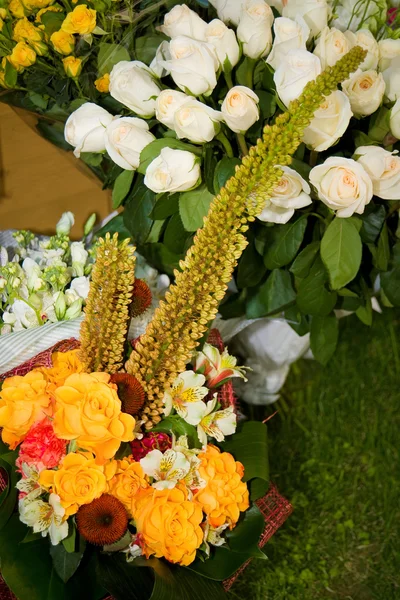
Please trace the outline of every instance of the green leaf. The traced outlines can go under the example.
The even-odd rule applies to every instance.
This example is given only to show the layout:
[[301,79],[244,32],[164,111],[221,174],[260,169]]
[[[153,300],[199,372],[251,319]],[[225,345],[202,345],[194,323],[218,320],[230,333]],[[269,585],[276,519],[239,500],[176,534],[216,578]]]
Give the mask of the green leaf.
[[42,110],[46,110],[48,103],[48,99],[45,98],[41,95],[35,92],[29,92],[28,95],[29,100],[37,107]]
[[269,482],[268,444],[267,430],[267,426],[260,422],[252,421],[248,421],[242,424],[242,429],[221,445],[223,451],[231,453],[235,458],[243,464],[245,470],[243,479],[247,482],[254,478],[259,478]]
[[158,198],[156,203],[151,213],[150,218],[157,220],[162,220],[167,218],[171,216],[179,211],[179,192],[174,194],[163,194]]
[[364,325],[371,326],[372,324],[373,316],[371,299],[372,298],[368,297],[364,305],[358,307],[356,311],[356,315]]
[[155,140],[146,146],[142,151],[140,157],[140,164],[138,170],[138,172],[144,175],[146,172],[147,168],[152,161],[160,155],[162,149],[167,147],[169,148],[187,151],[199,156],[201,155],[201,150],[199,147],[188,144],[172,138],[163,138]]
[[151,33],[146,35],[139,37],[135,39],[135,59],[141,61],[148,65],[152,62],[153,58],[156,56],[156,52],[159,46],[167,37],[161,34]]
[[146,244],[150,244],[158,242],[161,236],[164,226],[165,220],[157,220],[153,222],[151,229],[147,238],[146,239]]
[[201,447],[197,434],[196,427],[187,423],[182,418],[177,415],[172,415],[165,418],[157,425],[153,427],[152,431],[157,432],[170,433],[174,433],[176,437],[183,435],[187,435],[190,445],[197,448]]
[[352,134],[353,136],[355,148],[362,146],[370,145],[374,145],[376,143],[363,132],[359,130],[353,130]]
[[380,106],[382,107],[371,116],[370,121],[368,133],[368,137],[375,142],[381,143],[390,130],[390,110],[384,106]]
[[232,158],[224,157],[217,165],[214,172],[214,188],[215,194],[218,194],[220,190],[225,184],[235,173],[235,167],[241,164],[240,160],[236,158]]
[[315,241],[317,242],[312,242],[301,251],[297,256],[294,261],[289,270],[297,277],[303,279],[308,275],[312,265],[318,253],[320,246],[320,241]]
[[123,214],[119,214],[108,222],[101,228],[95,232],[95,238],[104,237],[108,233],[113,234],[118,232],[118,237],[120,241],[127,238],[131,236],[130,232],[125,228]]
[[64,547],[67,552],[71,553],[75,552],[75,549],[77,537],[77,531],[73,519],[69,519],[68,523],[69,527],[69,532],[67,537],[63,540],[62,539],[62,543]]
[[259,99],[259,106],[261,114],[261,122],[269,119],[275,114],[277,106],[276,95],[263,90],[257,90],[256,92]]
[[170,219],[166,228],[163,240],[168,249],[172,252],[176,254],[180,254],[184,252],[185,243],[188,236],[188,234],[183,225],[180,215],[176,212]]
[[195,231],[203,226],[203,221],[208,212],[213,196],[207,189],[204,184],[194,190],[188,191],[180,194],[179,203],[179,211],[182,222],[185,229],[190,232]]
[[253,504],[245,513],[235,528],[227,533],[226,536],[229,547],[229,549],[240,554],[247,553],[251,553],[252,557],[257,557],[265,560],[266,556],[260,551],[258,544],[262,533],[265,527],[265,520],[257,505]]
[[324,316],[314,316],[311,321],[310,340],[311,349],[316,360],[325,366],[333,355],[336,349],[338,340],[338,321],[335,314]]
[[282,225],[278,225],[273,228],[273,244],[267,245],[264,260],[265,266],[270,270],[282,267],[291,262],[296,255],[302,243],[307,224],[307,217],[301,217],[295,221]]
[[97,69],[100,76],[111,72],[112,68],[118,63],[122,61],[130,61],[131,59],[128,50],[122,45],[102,42],[98,45],[99,49],[97,63]]
[[250,500],[254,502],[255,501],[265,496],[269,488],[269,482],[259,478],[254,478],[249,482],[250,496]]
[[215,193],[214,186],[214,175],[217,164],[217,160],[214,153],[214,145],[211,143],[203,146],[204,157],[203,162],[203,167],[204,181],[206,185],[209,192],[213,194]]
[[80,154],[80,158],[83,162],[89,166],[96,167],[100,166],[102,162],[104,154],[100,153],[84,152]]
[[390,249],[389,244],[388,229],[386,223],[385,223],[378,241],[376,259],[374,262],[374,266],[378,269],[382,271],[387,271],[390,257]]
[[304,314],[302,314],[297,305],[294,305],[285,310],[285,318],[290,327],[300,336],[306,335],[310,331],[309,323],[307,319]]
[[[222,546],[213,549],[213,558],[203,562],[204,561],[197,560],[188,567],[189,570],[194,571],[205,578],[204,580],[210,579],[216,581],[223,581],[229,578],[236,573],[236,571],[250,558],[246,553],[241,554],[230,551],[227,547]],[[192,600],[192,596],[190,596],[190,600]]]
[[395,306],[400,306],[400,266],[396,266],[389,271],[385,272],[381,274],[381,282],[383,290],[386,296],[391,303]]
[[385,221],[386,215],[386,211],[384,205],[376,205],[371,203],[366,208],[366,210],[361,217],[363,223],[360,232],[361,237],[363,242],[368,243],[374,243],[380,232]]
[[258,285],[263,277],[266,271],[262,258],[257,251],[253,242],[250,242],[243,254],[239,262],[236,282],[239,289]]
[[355,278],[360,268],[362,253],[362,244],[360,236],[354,223],[348,219],[336,217],[328,227],[321,241],[321,258],[328,272],[331,286],[334,290],[344,287]]
[[65,13],[59,12],[46,11],[46,12],[42,14],[41,18],[41,22],[44,26],[45,32],[49,38],[54,32],[61,30],[62,21],[63,22],[65,18]]
[[16,484],[18,480],[18,475],[15,468],[15,461],[17,457],[17,452],[8,453],[6,454],[2,454],[0,461],[0,466],[5,472],[7,476],[7,485],[0,495],[0,530],[4,528],[8,522],[15,509],[17,500],[17,493]]
[[140,247],[140,252],[152,266],[162,272],[173,276],[174,269],[179,268],[179,261],[183,259],[183,255],[177,255],[173,253],[162,243],[150,243]]
[[290,275],[288,271],[278,269],[274,269],[271,273],[265,283],[261,285],[258,291],[249,301],[246,308],[246,316],[251,319],[253,318],[264,317],[270,314],[274,314],[282,310],[296,300],[296,295],[293,289]]
[[308,182],[309,180],[309,174],[311,170],[311,166],[308,164],[302,161],[295,158],[293,158],[290,166],[298,173]]
[[50,545],[50,554],[52,558],[54,568],[57,574],[65,584],[74,574],[78,568],[83,556],[83,552],[78,552],[68,553],[63,544],[54,545]]
[[146,187],[143,182],[143,178],[139,178],[136,182],[131,193],[127,199],[123,213],[123,221],[125,226],[132,236],[133,242],[137,245],[143,244],[146,240],[150,232],[153,222],[149,215],[150,215],[155,204],[155,193]]
[[112,205],[113,209],[117,209],[122,203],[128,194],[132,184],[134,176],[134,171],[125,170],[117,177],[114,183],[112,194]]
[[328,276],[321,259],[318,256],[310,271],[308,276],[300,282],[297,295],[297,304],[301,311],[306,314],[321,316],[325,316],[329,314],[335,306],[337,299],[337,293],[326,290],[326,284],[328,280]]

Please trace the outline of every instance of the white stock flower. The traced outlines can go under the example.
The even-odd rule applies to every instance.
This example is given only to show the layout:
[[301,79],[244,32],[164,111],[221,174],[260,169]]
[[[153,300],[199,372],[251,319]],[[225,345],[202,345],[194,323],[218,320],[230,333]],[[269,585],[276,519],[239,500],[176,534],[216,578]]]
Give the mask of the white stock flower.
[[155,113],[155,102],[160,92],[160,88],[155,81],[155,76],[149,67],[142,62],[138,61],[120,61],[111,69],[110,78],[109,91],[111,96],[140,116],[147,117],[152,117]]
[[365,207],[370,201],[373,195],[373,185],[370,177],[361,164],[351,159],[339,157],[329,157],[324,163],[313,168],[310,173],[310,181],[316,188],[319,199],[332,210],[336,211],[336,216],[344,218],[352,216],[354,213],[363,214]]
[[74,276],[79,276],[77,277],[83,276],[84,272],[84,268],[88,257],[88,253],[85,248],[83,242],[73,242],[70,247],[71,254],[72,266]]
[[400,99],[398,99],[392,108],[390,114],[390,130],[393,136],[397,138],[398,139],[400,139]]
[[105,145],[108,154],[115,164],[126,170],[134,170],[138,168],[140,163],[140,155],[142,150],[156,138],[149,130],[148,124],[142,119],[131,117],[118,117],[107,126],[105,134]]
[[352,45],[358,45],[367,51],[367,55],[363,62],[359,68],[365,71],[367,70],[376,69],[378,65],[379,55],[379,48],[378,43],[373,34],[367,29],[361,29],[353,33],[348,31],[344,34],[351,39],[349,40],[354,40]]
[[175,90],[167,89],[161,92],[156,102],[156,119],[171,129],[174,129],[174,117],[175,113],[184,103],[192,98],[191,96]]
[[42,533],[43,538],[49,534],[50,540],[52,545],[56,545],[68,536],[68,522],[62,520],[65,514],[65,510],[62,506],[58,495],[51,492],[48,503],[38,499],[26,503],[23,499],[19,501],[19,506],[20,520],[25,524],[33,528],[33,533]]
[[171,60],[160,61],[159,64],[165,68],[179,88],[196,96],[203,95],[209,95],[215,89],[217,82],[216,73],[219,67],[219,62],[214,47],[210,44],[198,41],[185,36],[179,36],[170,41],[170,48]]
[[175,192],[185,191],[191,189],[200,181],[201,175],[201,170],[197,158],[193,153],[185,151],[173,149],[167,147],[162,149],[160,154],[157,158],[153,160],[147,168],[144,182],[147,187],[156,193]]
[[69,234],[71,229],[75,222],[74,215],[73,213],[68,211],[63,213],[56,226],[56,230],[57,234],[63,234],[67,235]]
[[209,2],[217,11],[219,19],[225,22],[229,22],[236,26],[238,25],[243,5],[245,0],[209,0]]
[[164,77],[168,74],[166,70],[161,63],[164,61],[170,60],[171,56],[169,46],[169,41],[164,40],[157,49],[156,54],[154,58],[150,64],[150,69],[156,76],[160,78]]
[[322,70],[328,66],[332,66],[339,60],[353,47],[354,43],[350,40],[350,36],[345,36],[345,34],[339,30],[334,28],[325,27],[321,33],[317,40],[316,46],[313,53],[320,58]]
[[275,36],[271,51],[267,58],[266,62],[271,65],[275,71],[290,50],[299,49],[306,49],[306,45],[310,32],[309,28],[304,20],[301,16],[297,15],[295,20],[284,17],[280,17],[275,20],[273,25]]
[[310,195],[310,187],[306,181],[292,168],[278,165],[283,172],[283,175],[273,190],[271,198],[267,200],[263,210],[257,217],[262,221],[282,224],[287,223],[294,214],[295,210],[310,205],[312,202]]
[[393,60],[400,56],[400,39],[392,39],[389,38],[378,41],[379,49],[379,70],[383,71],[390,67]]
[[205,31],[207,24],[200,16],[186,5],[184,4],[174,6],[164,17],[164,23],[158,29],[167,36],[171,38],[179,36],[185,36],[204,41],[205,37]]
[[30,306],[23,300],[17,299],[11,304],[10,309],[16,319],[13,325],[14,331],[36,327],[41,324],[39,321],[38,316],[34,309]]
[[385,82],[385,97],[391,102],[396,102],[400,97],[400,56],[399,58],[394,59],[390,67],[381,73]]
[[191,465],[183,453],[170,449],[163,454],[160,450],[156,449],[149,452],[144,458],[140,459],[140,464],[144,472],[147,476],[151,477],[156,481],[151,485],[157,490],[167,489],[173,489],[179,481],[185,478],[190,471]]
[[203,386],[206,380],[204,376],[200,374],[196,374],[192,371],[185,371],[178,376],[175,380],[171,390],[165,392],[164,397],[164,401],[165,407],[164,412],[167,417],[174,408],[180,417],[190,424],[194,425],[198,425],[204,413],[205,404],[202,399],[208,394],[208,388]]
[[203,446],[207,446],[207,436],[212,437],[219,442],[223,442],[225,440],[225,436],[235,434],[237,423],[237,418],[233,406],[220,410],[214,411],[217,403],[217,394],[215,394],[213,399],[204,404],[203,415],[197,427],[197,432],[199,440]]
[[310,124],[304,131],[303,138],[303,142],[317,152],[321,152],[331,147],[341,138],[348,127],[350,120],[353,115],[349,99],[342,91],[336,90],[326,97],[321,105],[314,114],[314,116]]
[[359,146],[355,151],[355,157],[358,163],[362,165],[372,180],[374,194],[380,198],[387,200],[398,200],[400,197],[400,157],[378,146]]
[[227,27],[220,19],[214,19],[207,25],[206,32],[206,41],[214,47],[218,59],[222,67],[235,67],[239,61],[240,55],[240,49],[237,41],[235,32]]
[[227,94],[221,107],[221,112],[226,123],[231,130],[237,133],[245,133],[259,118],[259,110],[258,106],[259,100],[258,96],[251,89],[244,86],[234,86]]
[[89,278],[84,276],[74,278],[71,282],[70,289],[71,290],[78,295],[76,299],[80,298],[84,300],[88,297],[90,286]]
[[84,104],[72,113],[67,120],[65,125],[64,134],[66,141],[75,148],[74,152],[75,156],[79,157],[81,152],[96,152],[100,153],[105,151],[105,127],[112,121],[113,116],[104,109],[93,103],[88,102]]
[[359,68],[351,77],[342,83],[343,92],[348,96],[353,113],[357,116],[368,116],[375,112],[379,107],[383,99],[385,91],[385,82],[381,73],[378,74],[376,70],[362,71]]
[[262,0],[245,0],[237,30],[237,37],[242,42],[244,55],[254,59],[258,59],[267,55],[271,49],[272,41],[272,33],[271,29],[273,21],[273,14],[271,8]]
[[386,0],[341,0],[338,2],[335,0],[330,0],[334,7],[335,19],[332,23],[333,26],[343,31],[350,30],[354,32],[362,28],[368,28],[375,32],[379,26],[383,24],[385,20],[387,11],[387,4]]
[[328,20],[328,3],[324,0],[287,0],[282,12],[282,16],[294,19],[298,15],[302,16],[310,29],[310,36],[315,37],[327,26]]
[[306,50],[302,49],[296,49],[288,52],[275,72],[274,77],[277,93],[284,104],[288,106],[291,101],[297,99],[301,94],[304,88],[310,81],[315,80],[317,76],[321,73],[321,64],[319,58]]
[[174,129],[179,139],[186,138],[192,142],[197,143],[205,143],[211,141],[220,130],[220,122],[223,118],[221,113],[202,103],[194,99],[189,99],[182,105],[177,110],[174,115]]
[[[37,291],[43,286],[42,273],[39,265],[35,261],[28,257],[23,260],[22,267],[26,275],[26,283],[28,290],[33,291],[33,290]],[[36,284],[39,280],[39,286]]]

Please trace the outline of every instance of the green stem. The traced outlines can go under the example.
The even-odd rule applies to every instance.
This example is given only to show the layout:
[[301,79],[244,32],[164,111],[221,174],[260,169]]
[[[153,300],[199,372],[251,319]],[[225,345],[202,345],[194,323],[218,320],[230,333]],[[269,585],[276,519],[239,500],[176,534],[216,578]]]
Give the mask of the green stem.
[[225,134],[221,131],[220,132],[216,137],[217,140],[220,141],[224,148],[226,153],[229,158],[233,158],[234,157],[234,153],[231,145],[228,139]]
[[257,61],[256,59],[252,59],[248,57],[247,58],[248,69],[246,71],[246,84],[248,88],[253,89],[253,82],[254,72]]
[[318,152],[312,150],[310,154],[310,157],[309,164],[311,167],[315,167],[317,163],[318,157]]
[[73,80],[78,90],[79,94],[79,96],[83,99],[88,99],[85,95],[79,82],[78,78],[73,78]]
[[232,89],[234,86],[232,78],[231,72],[228,72],[224,71],[224,77],[226,82],[229,89]]
[[236,134],[237,139],[239,147],[243,156],[247,156],[249,152],[245,138],[243,134]]
[[394,202],[392,207],[390,209],[388,213],[387,218],[388,218],[398,210],[400,210],[400,201],[395,201],[397,202]]

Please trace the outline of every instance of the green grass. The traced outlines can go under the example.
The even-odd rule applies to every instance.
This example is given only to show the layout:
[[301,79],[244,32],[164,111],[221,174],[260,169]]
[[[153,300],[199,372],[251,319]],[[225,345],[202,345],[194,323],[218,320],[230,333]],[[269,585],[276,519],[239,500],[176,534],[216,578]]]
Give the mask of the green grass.
[[[294,513],[265,547],[269,562],[254,561],[228,594],[231,600],[310,600],[330,598],[334,600],[385,600],[400,599],[400,381],[400,311],[388,311],[384,316],[376,315],[372,329],[363,326],[355,317],[342,320],[340,343],[335,356],[325,369],[313,361],[302,361],[294,366],[285,388],[283,400],[279,404],[279,414],[269,422],[271,478],[294,506]],[[276,406],[268,408],[270,413],[275,410]]]

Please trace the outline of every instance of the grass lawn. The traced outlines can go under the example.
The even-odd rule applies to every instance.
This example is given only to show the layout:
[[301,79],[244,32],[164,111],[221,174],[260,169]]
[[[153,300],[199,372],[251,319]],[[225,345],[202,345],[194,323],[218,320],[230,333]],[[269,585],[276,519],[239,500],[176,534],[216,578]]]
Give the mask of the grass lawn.
[[[254,561],[228,594],[231,600],[310,600],[330,598],[334,600],[387,600],[400,599],[400,380],[400,311],[389,310],[382,316],[376,314],[372,328],[365,327],[354,317],[343,319],[339,346],[335,356],[325,369],[313,361],[302,361],[294,367],[286,385],[282,402],[278,403],[279,413],[269,422],[271,479],[276,482],[281,492],[293,502],[294,513],[265,548],[269,561]],[[276,409],[275,405],[266,409],[268,415]]]

